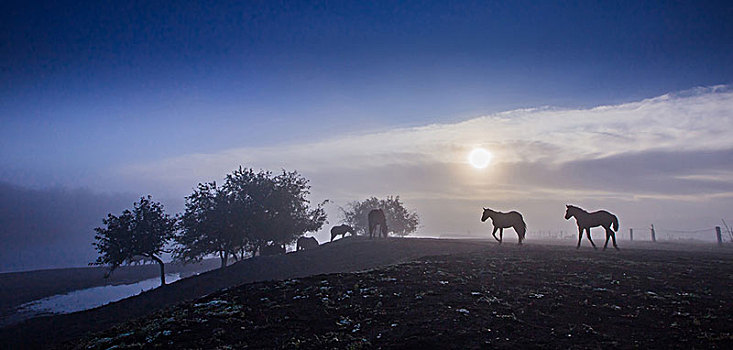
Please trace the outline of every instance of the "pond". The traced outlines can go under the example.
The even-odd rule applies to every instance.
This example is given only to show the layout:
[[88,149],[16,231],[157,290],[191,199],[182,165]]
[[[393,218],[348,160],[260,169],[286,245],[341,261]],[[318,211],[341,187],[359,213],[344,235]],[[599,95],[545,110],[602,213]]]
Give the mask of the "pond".
[[[64,294],[55,295],[26,303],[17,307],[16,314],[1,322],[6,324],[19,322],[23,320],[42,315],[70,313],[90,309],[123,299],[160,286],[160,277],[143,280],[132,284],[102,286],[78,290]],[[169,283],[175,282],[181,278],[179,274],[166,274],[166,282]]]

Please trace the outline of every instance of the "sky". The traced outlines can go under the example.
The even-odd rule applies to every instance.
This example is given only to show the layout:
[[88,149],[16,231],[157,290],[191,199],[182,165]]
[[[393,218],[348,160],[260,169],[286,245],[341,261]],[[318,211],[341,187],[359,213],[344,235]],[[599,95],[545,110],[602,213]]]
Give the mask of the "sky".
[[[305,1],[191,2],[125,1],[4,1],[0,6],[0,176],[1,228],[0,270],[84,264],[94,253],[88,245],[81,254],[78,242],[89,241],[104,214],[130,207],[135,198],[149,193],[175,213],[198,182],[219,180],[238,167],[297,170],[311,180],[313,200],[329,199],[329,224],[339,224],[338,208],[351,201],[373,196],[397,195],[421,216],[419,235],[446,236],[486,235],[491,227],[478,221],[481,207],[522,211],[531,231],[573,231],[573,223],[562,219],[566,202],[593,209],[604,208],[619,215],[623,233],[632,227],[645,230],[653,223],[669,232],[712,228],[726,218],[733,222],[733,67],[733,3],[712,1],[638,2],[559,1],[555,2]],[[465,157],[477,146],[494,153],[493,163],[481,171],[470,166]],[[43,245],[33,253],[26,242],[46,234],[61,238],[49,256]],[[54,224],[69,207],[76,208],[62,224]],[[38,216],[19,214],[33,207]],[[315,237],[326,239],[325,229]]]

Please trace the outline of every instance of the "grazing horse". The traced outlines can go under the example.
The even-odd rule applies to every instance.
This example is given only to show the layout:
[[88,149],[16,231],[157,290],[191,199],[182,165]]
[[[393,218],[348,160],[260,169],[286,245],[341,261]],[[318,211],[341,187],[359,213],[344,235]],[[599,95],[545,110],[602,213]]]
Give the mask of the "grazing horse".
[[[518,235],[519,242],[518,243],[520,246],[525,238],[526,230],[526,225],[521,214],[515,211],[511,211],[507,213],[498,212],[487,208],[483,208],[483,214],[481,220],[483,223],[490,217],[494,226],[492,236],[501,244],[503,240],[503,229],[506,228],[512,227]],[[497,230],[499,230],[500,235],[497,239],[496,234]]]
[[297,239],[296,250],[298,251],[303,250],[307,250],[319,247],[319,244],[317,240],[313,237],[301,237]]
[[578,207],[570,205],[566,205],[565,219],[567,220],[575,216],[579,232],[579,237],[576,249],[580,247],[583,233],[585,229],[587,239],[589,240],[594,249],[598,249],[592,240],[590,230],[593,227],[602,226],[606,232],[606,239],[603,249],[606,249],[610,238],[613,238],[613,245],[616,250],[618,249],[616,242],[615,231],[617,231],[619,226],[617,217],[609,212],[602,210],[590,213]]
[[368,214],[369,236],[370,240],[373,236],[374,230],[376,226],[380,226],[380,232],[378,233],[378,237],[383,237],[387,238],[388,229],[384,213],[382,209],[372,209]]
[[344,224],[332,227],[331,231],[331,241],[333,241],[333,239],[339,235],[342,235],[342,239],[346,235],[344,234],[351,233],[352,236],[355,235],[355,230],[351,226]]

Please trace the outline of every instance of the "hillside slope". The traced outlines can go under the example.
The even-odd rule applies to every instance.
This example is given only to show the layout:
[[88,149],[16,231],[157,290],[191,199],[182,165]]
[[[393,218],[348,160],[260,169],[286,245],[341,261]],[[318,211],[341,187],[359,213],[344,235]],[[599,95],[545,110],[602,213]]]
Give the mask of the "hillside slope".
[[646,348],[659,349],[682,348],[729,349],[733,347],[731,287],[733,283],[733,255],[729,249],[686,251],[628,249],[620,252],[583,250],[577,251],[571,247],[534,245],[522,247],[493,245],[476,252],[420,258],[401,264],[363,272],[320,275],[305,278],[247,284],[170,308],[62,346],[74,349],[106,349],[169,348],[182,349],[281,348],[285,349],[436,348],[472,349],[485,348],[546,348],[551,349]]
[[326,244],[314,250],[287,254],[283,256],[259,257],[239,262],[225,269],[220,269],[183,279],[162,288],[158,288],[102,307],[77,313],[32,319],[20,324],[0,329],[0,348],[17,347],[17,346],[42,348],[54,343],[78,337],[88,332],[102,330],[124,321],[144,316],[168,306],[185,301],[195,299],[225,288],[229,288],[251,282],[288,279],[327,273],[350,272],[359,271],[401,262],[428,255],[450,254],[474,251],[485,246],[489,243],[461,240],[406,239],[371,240],[351,237]]

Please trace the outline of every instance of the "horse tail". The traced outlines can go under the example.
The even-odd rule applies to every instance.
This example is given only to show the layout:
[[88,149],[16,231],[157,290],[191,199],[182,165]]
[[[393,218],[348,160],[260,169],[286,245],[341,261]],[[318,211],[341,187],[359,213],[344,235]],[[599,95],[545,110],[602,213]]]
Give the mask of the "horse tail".
[[522,238],[524,238],[526,234],[527,225],[526,224],[523,219],[523,218],[520,217],[520,221],[519,225],[518,225],[521,230],[521,234]]
[[612,215],[612,221],[613,229],[614,231],[618,231],[619,225],[617,217],[614,215]]

